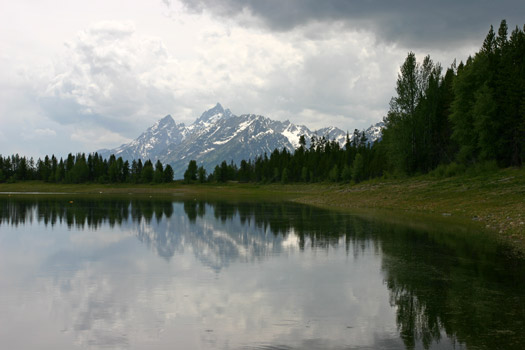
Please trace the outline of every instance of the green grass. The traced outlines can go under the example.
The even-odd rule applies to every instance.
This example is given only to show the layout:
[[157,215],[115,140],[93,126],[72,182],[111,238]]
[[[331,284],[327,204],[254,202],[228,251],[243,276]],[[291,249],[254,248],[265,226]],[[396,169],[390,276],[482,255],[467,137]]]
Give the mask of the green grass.
[[223,184],[185,185],[181,183],[150,185],[51,184],[40,182],[25,182],[10,184],[0,184],[0,192],[55,192],[77,194],[104,194],[167,195],[188,198],[244,200],[288,200],[322,207],[354,212],[359,211],[364,214],[373,212],[384,219],[404,221],[408,217],[420,217],[422,222],[429,218],[440,221],[461,223],[492,232],[525,252],[525,169],[516,169],[512,168],[499,170],[489,167],[478,171],[466,171],[454,176],[435,173],[423,176],[398,179],[376,179],[357,184],[275,184],[265,185],[229,183]]
[[186,185],[181,182],[175,182],[168,184],[56,184],[39,181],[27,181],[15,183],[6,183],[0,184],[0,194],[9,195],[28,193],[45,193],[50,194],[54,193],[83,194],[124,195],[153,195],[157,196],[162,195],[177,196],[183,198],[239,198],[262,199],[267,200],[271,199],[286,200],[293,196],[293,191],[288,190],[284,192],[277,186],[268,186],[252,184],[237,184],[239,183]]
[[525,246],[525,169],[505,169],[473,173],[464,173],[457,176],[438,178],[429,175],[395,180],[374,180],[351,186],[347,185],[330,186],[326,185],[296,200],[300,202],[334,208],[353,209],[375,209],[417,214],[440,216],[448,220],[471,222],[477,227],[495,232],[501,237],[524,250]]

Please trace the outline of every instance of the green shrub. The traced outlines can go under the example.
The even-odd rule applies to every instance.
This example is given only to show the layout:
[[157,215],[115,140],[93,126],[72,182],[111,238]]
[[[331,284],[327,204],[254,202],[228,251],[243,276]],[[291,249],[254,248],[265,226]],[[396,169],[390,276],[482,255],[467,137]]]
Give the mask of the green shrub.
[[448,164],[445,169],[444,174],[445,177],[450,177],[460,175],[465,173],[466,169],[465,165],[456,163],[457,162],[453,162],[449,164]]

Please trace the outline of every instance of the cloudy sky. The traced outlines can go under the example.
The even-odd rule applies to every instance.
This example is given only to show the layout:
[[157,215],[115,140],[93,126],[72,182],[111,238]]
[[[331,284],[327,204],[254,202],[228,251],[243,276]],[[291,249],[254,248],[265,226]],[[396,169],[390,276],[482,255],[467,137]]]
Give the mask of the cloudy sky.
[[75,1],[67,0],[0,0],[0,155],[17,153],[37,157],[53,153],[62,157],[70,152],[91,152],[101,148],[113,148],[134,138],[164,115],[171,114],[177,122],[191,123],[205,110],[219,102],[236,114],[255,113],[316,128],[333,125],[346,130],[361,129],[381,120],[393,95],[398,69],[409,51],[414,51],[420,60],[427,54],[447,68],[455,59],[463,60],[478,50],[491,24],[498,28],[501,19],[506,19],[511,29],[524,24],[525,2],[519,0],[405,1],[299,0],[153,0],[148,1],[110,0]]

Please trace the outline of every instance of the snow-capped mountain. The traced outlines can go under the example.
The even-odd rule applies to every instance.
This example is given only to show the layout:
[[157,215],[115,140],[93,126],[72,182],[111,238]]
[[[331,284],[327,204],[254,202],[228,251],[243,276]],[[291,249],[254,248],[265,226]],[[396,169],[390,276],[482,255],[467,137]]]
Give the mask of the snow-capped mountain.
[[[346,140],[346,132],[335,127],[330,127],[312,131],[303,125],[295,125],[288,121],[282,122],[273,120],[263,116],[251,114],[236,116],[229,109],[225,109],[219,104],[204,113],[192,124],[186,127],[183,123],[177,124],[170,115],[166,116],[129,144],[124,144],[114,150],[102,150],[98,152],[104,157],[108,157],[113,154],[126,160],[140,159],[144,160],[150,159],[155,163],[158,159],[164,164],[169,164],[174,168],[175,178],[182,178],[183,174],[187,167],[189,160],[196,160],[199,165],[203,165],[209,173],[217,165],[224,161],[238,163],[242,160],[252,159],[265,153],[269,154],[275,150],[285,148],[292,153],[299,145],[299,138],[303,134],[308,144],[312,136],[321,137],[336,141],[343,146]],[[365,131],[369,143],[379,139],[382,126],[378,123]]]
[[148,159],[157,160],[170,145],[180,144],[185,138],[188,133],[188,128],[182,123],[176,124],[171,115],[167,115],[149,128],[136,139],[128,144],[124,144],[112,150],[103,149],[98,151],[101,156],[106,158],[113,154],[117,157],[121,157],[125,160],[141,159],[144,160]]
[[382,135],[382,131],[385,127],[385,123],[383,122],[378,122],[367,129],[365,130],[365,134],[367,138],[368,142],[372,143],[376,141],[381,139]]

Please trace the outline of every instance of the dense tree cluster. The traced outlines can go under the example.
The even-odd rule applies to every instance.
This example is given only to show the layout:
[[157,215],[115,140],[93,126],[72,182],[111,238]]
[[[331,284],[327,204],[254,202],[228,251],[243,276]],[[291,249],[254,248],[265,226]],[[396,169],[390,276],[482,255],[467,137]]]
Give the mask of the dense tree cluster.
[[491,28],[479,52],[473,57],[469,57],[465,64],[453,65],[442,76],[440,64],[434,64],[428,55],[420,66],[417,62],[414,54],[410,53],[401,68],[396,86],[397,96],[392,99],[390,110],[386,118],[386,128],[383,134],[389,170],[410,174],[428,172],[440,165],[455,162],[468,166],[487,161],[495,161],[500,167],[521,166],[525,157],[525,32],[516,27],[509,37],[506,21],[502,21],[497,34]]
[[163,166],[159,160],[154,166],[150,159],[143,163],[140,159],[131,163],[124,161],[121,157],[117,158],[113,155],[108,159],[104,159],[96,153],[87,155],[78,153],[75,157],[70,153],[67,158],[58,160],[55,156],[46,156],[43,160],[39,159],[35,162],[33,158],[28,159],[17,155],[5,157],[0,156],[0,182],[12,182],[28,180],[39,180],[56,183],[160,183],[173,181],[174,172],[170,165]]
[[[450,174],[454,170],[494,163],[501,167],[521,166],[525,158],[525,32],[516,26],[509,37],[506,21],[502,20],[497,35],[491,27],[480,51],[464,63],[454,64],[443,74],[441,64],[433,62],[428,55],[421,64],[417,62],[415,54],[410,52],[400,69],[396,86],[397,96],[392,98],[381,141],[370,145],[356,130],[354,137],[341,148],[336,142],[324,138],[313,139],[308,149],[302,137],[300,147],[292,154],[286,150],[275,150],[269,157],[265,155],[252,160],[242,161],[239,166],[224,162],[207,177],[203,175],[198,177],[199,182],[209,181],[278,182],[359,181],[388,174],[401,174],[412,175],[438,171]],[[205,171],[192,161],[188,170],[191,174],[186,180],[190,182],[197,180],[196,171]]]
[[305,137],[301,136],[298,147],[293,154],[285,149],[280,150],[276,149],[269,156],[265,154],[257,157],[253,160],[242,160],[239,166],[233,163],[229,164],[225,161],[215,167],[214,171],[208,175],[203,167],[197,167],[197,163],[193,159],[189,164],[184,176],[186,182],[205,182],[209,181],[218,182],[234,181],[247,182],[278,182],[282,183],[295,182],[344,181],[348,182],[352,180],[358,182],[371,177],[381,176],[383,172],[381,162],[382,154],[379,143],[374,144],[368,143],[364,133],[356,130],[352,139],[347,135],[346,145],[342,147],[334,140],[329,140],[324,137],[312,137],[309,148],[307,147]]

